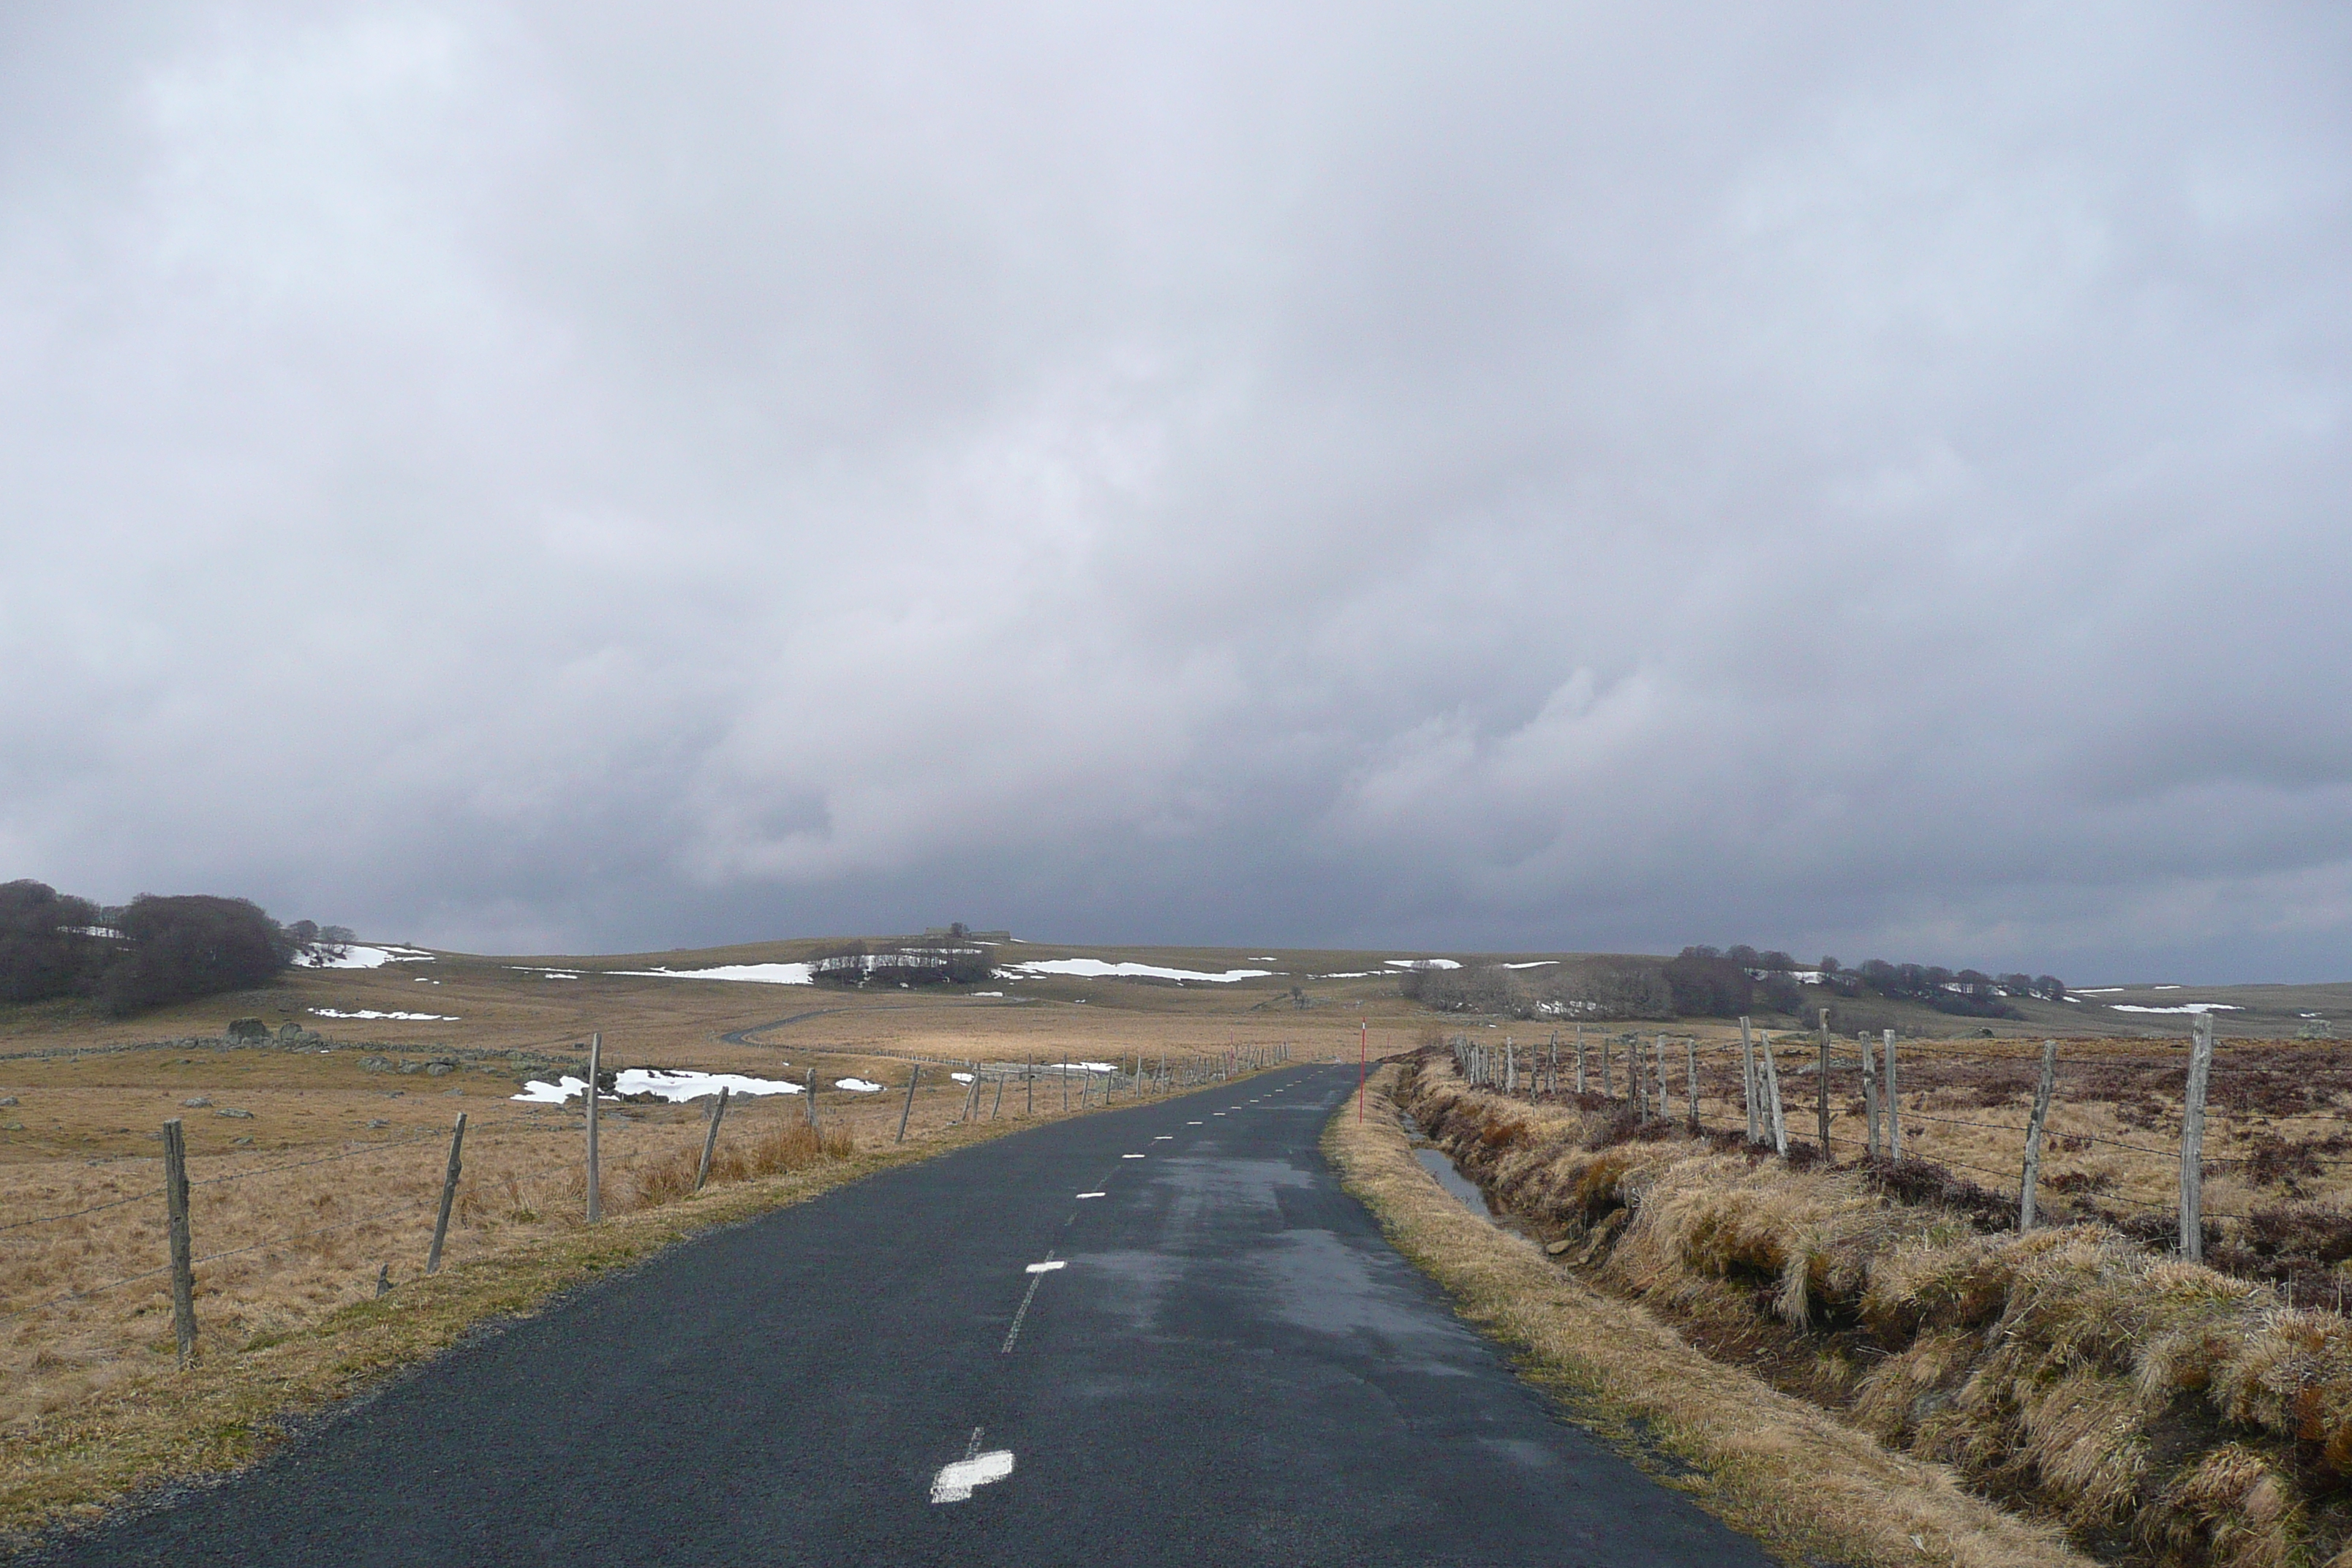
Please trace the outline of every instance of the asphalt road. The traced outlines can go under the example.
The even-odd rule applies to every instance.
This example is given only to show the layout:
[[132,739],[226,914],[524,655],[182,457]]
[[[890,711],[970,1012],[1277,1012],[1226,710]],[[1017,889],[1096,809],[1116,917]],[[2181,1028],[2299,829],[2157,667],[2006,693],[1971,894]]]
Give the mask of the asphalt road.
[[76,1564],[1357,1564],[1387,1563],[1766,1564],[1760,1551],[1555,1415],[1382,1239],[1368,1211],[1340,1190],[1316,1147],[1326,1117],[1354,1090],[1354,1068],[1297,1068],[1137,1109],[1050,1125],[883,1174],[693,1243],[447,1355],[229,1482],[105,1524],[44,1560]]

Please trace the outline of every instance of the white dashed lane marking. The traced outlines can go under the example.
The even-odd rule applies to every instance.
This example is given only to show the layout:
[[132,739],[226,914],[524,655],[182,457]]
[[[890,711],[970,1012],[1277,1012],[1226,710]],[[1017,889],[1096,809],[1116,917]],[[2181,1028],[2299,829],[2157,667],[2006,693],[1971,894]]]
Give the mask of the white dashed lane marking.
[[1026,1272],[1031,1276],[1028,1289],[1024,1294],[1001,1348],[1001,1353],[1008,1354],[1012,1352],[1028,1310],[1046,1273],[1062,1267],[1049,1253],[1044,1262],[1027,1267]]
[[1079,1200],[1100,1198],[1108,1194],[1101,1191],[1077,1193],[1075,1197]]
[[981,1451],[980,1446],[984,1428],[974,1427],[963,1458],[940,1468],[931,1485],[930,1500],[934,1505],[969,1500],[975,1487],[991,1484],[1013,1474],[1016,1458],[1011,1450]]
[[1027,1265],[1025,1272],[1034,1275],[1059,1270],[1066,1267],[1066,1260],[1049,1260]]

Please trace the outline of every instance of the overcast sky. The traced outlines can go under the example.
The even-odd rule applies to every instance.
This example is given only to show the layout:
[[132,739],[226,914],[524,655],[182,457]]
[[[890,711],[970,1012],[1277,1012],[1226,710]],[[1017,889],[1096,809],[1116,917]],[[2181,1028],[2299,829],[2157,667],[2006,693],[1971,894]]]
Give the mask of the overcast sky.
[[1055,940],[1661,951],[1696,942],[2056,972],[2070,980],[2352,978],[2352,14],[2335,5],[376,5],[9,6],[0,21],[0,868],[96,897],[215,890],[374,934],[494,952],[639,949],[969,921]]

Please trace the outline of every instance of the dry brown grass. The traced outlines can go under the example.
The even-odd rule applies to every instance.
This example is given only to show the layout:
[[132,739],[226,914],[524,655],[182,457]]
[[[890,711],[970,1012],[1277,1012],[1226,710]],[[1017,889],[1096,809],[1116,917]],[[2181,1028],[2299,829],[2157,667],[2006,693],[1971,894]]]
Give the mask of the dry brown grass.
[[[1581,1418],[1634,1447],[1654,1447],[1699,1474],[1667,1480],[1781,1554],[1870,1564],[1955,1564],[1980,1568],[2082,1563],[2052,1532],[2020,1521],[1967,1492],[1948,1468],[1892,1453],[1829,1415],[1701,1354],[1642,1307],[1591,1289],[1519,1237],[1471,1216],[1416,1165],[1391,1113],[1360,1122],[1344,1112],[1328,1129],[1324,1145],[1349,1186],[1377,1213],[1392,1244],[1445,1287],[1467,1320],[1524,1353],[1528,1373],[1566,1399]],[[1375,1082],[1383,1107],[1395,1069],[1385,1068]],[[1532,1116],[1517,1123],[1531,1134],[1538,1127]]]
[[1887,1443],[1954,1466],[1995,1496],[2031,1505],[2105,1555],[2138,1561],[2264,1565],[2340,1550],[2352,1533],[2352,1327],[2337,1313],[2293,1309],[2268,1285],[2166,1258],[2113,1227],[2092,1221],[2019,1235],[1992,1233],[1976,1194],[1944,1205],[1945,1186],[1914,1170],[1900,1183],[1874,1171],[1807,1169],[1678,1131],[1630,1142],[1610,1108],[1517,1104],[1463,1087],[1444,1058],[1428,1058],[1410,1078],[1402,1098],[1430,1133],[1518,1213],[1566,1237],[1591,1236],[1604,1215],[1620,1219],[1588,1252],[1599,1281],[1668,1311],[1718,1353],[1769,1361],[1780,1385],[1836,1407]]

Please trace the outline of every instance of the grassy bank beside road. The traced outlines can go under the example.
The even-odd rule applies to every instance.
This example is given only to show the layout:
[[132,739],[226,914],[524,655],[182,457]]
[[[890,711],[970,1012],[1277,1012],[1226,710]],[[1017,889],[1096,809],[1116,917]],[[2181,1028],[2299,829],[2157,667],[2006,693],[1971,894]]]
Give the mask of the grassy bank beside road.
[[1388,1066],[1374,1079],[1369,1116],[1360,1122],[1352,1102],[1328,1125],[1323,1145],[1349,1189],[1374,1210],[1393,1245],[1451,1293],[1463,1318],[1518,1352],[1525,1374],[1563,1400],[1579,1420],[1621,1440],[1718,1515],[1784,1555],[1875,1565],[1937,1563],[1969,1568],[2034,1568],[2087,1564],[2049,1531],[2017,1519],[1966,1491],[1951,1469],[1889,1452],[1865,1435],[1738,1370],[1709,1360],[1640,1307],[1592,1290],[1524,1237],[1472,1215],[1417,1164],[1389,1094],[1398,1069]]

